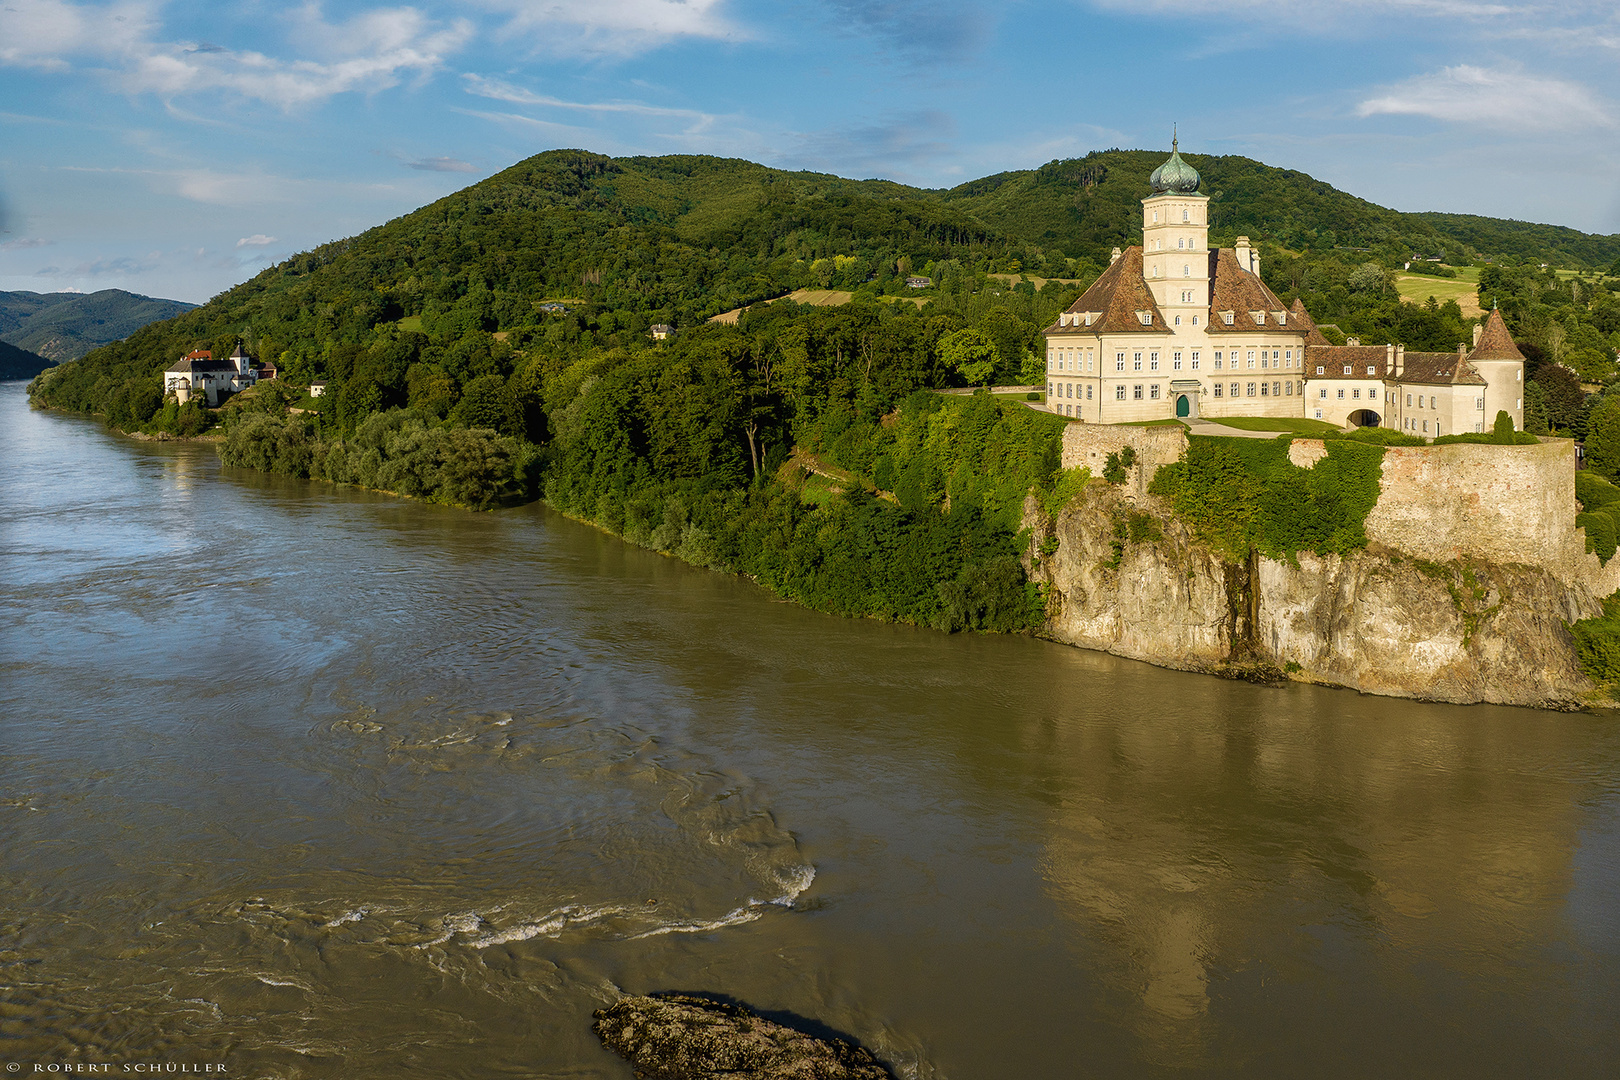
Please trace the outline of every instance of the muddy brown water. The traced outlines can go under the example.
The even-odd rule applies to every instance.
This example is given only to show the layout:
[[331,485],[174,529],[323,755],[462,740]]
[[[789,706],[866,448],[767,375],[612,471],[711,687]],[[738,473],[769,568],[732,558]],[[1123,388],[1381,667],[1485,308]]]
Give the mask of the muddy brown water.
[[630,1077],[590,1034],[590,1012],[622,994],[671,989],[715,993],[861,1039],[904,1077],[1602,1076],[1620,1059],[1620,725],[1613,717],[1415,703],[1302,686],[1264,688],[1169,671],[1025,638],[959,636],[824,616],[779,602],[753,585],[636,549],[538,506],[481,515],[222,467],[211,446],[133,443],[80,418],[30,411],[16,383],[0,389],[0,1057],[30,1076],[62,1064],[214,1066],[247,1077]]

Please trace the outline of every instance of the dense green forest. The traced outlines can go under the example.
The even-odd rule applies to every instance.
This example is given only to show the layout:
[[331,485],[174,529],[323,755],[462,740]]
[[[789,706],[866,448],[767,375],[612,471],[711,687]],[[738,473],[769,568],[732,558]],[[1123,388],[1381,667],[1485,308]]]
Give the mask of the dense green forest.
[[0,341],[0,379],[6,380],[31,379],[53,363],[34,353]]
[[[1112,151],[936,192],[701,157],[611,159],[574,150],[544,153],[395,221],[291,258],[210,301],[44,373],[30,387],[38,403],[100,414],[116,427],[189,436],[222,424],[227,462],[479,507],[538,497],[635,541],[699,563],[749,574],[785,595],[824,609],[942,626],[1017,629],[1037,620],[1040,606],[1017,565],[1019,506],[1031,487],[1054,499],[1078,482],[1057,469],[1060,420],[987,395],[940,397],[937,388],[1041,380],[1041,331],[1107,264],[1109,250],[1139,238],[1140,198],[1162,153]],[[1438,251],[1454,262],[1487,255],[1428,219],[1375,207],[1302,175],[1240,158],[1192,158],[1211,196],[1214,242],[1247,233],[1261,245],[1265,278],[1288,301],[1300,296],[1330,332],[1442,351],[1472,332],[1457,304],[1404,304],[1391,287],[1391,270],[1410,255]],[[1537,423],[1580,432],[1601,398],[1581,385],[1612,377],[1614,279],[1590,274],[1575,286],[1514,254],[1485,269],[1511,327],[1526,337],[1537,379],[1526,395]],[[162,397],[161,369],[197,346],[226,355],[240,341],[283,374],[213,411]],[[847,290],[848,304],[817,308],[777,299],[798,288]],[[1571,258],[1599,258],[1605,238],[1557,237]],[[1479,243],[1538,235],[1501,222],[1472,234]],[[1353,543],[1326,517],[1315,529],[1303,542]],[[655,322],[679,328],[673,341],[650,340]],[[752,304],[733,325],[705,320]],[[314,380],[328,384],[318,400],[303,390]]]

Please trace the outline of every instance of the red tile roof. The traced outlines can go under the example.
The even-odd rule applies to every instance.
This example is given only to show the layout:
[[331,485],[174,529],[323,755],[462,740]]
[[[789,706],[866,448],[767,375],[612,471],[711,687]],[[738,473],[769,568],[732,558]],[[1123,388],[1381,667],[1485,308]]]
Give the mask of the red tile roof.
[[[1276,326],[1273,313],[1285,311],[1285,305],[1257,276],[1240,266],[1233,249],[1219,249],[1210,251],[1211,303],[1208,324],[1211,333],[1253,333],[1258,326],[1251,312],[1266,312],[1264,327],[1268,329]],[[1227,326],[1221,312],[1234,312],[1234,322]],[[1278,330],[1293,331],[1293,326],[1281,326]]]
[[1331,342],[1319,330],[1301,300],[1296,298],[1290,310],[1290,327],[1298,330],[1304,333],[1306,346],[1330,346]]
[[1483,385],[1487,383],[1470,364],[1456,352],[1437,353],[1405,352],[1403,372],[1398,381],[1403,384],[1461,385]]
[[[1386,374],[1388,350],[1385,346],[1354,346],[1310,345],[1305,349],[1306,379],[1365,380],[1369,378],[1383,378]],[[1352,371],[1347,375],[1343,369],[1348,365]],[[1319,375],[1316,370],[1319,365],[1324,370]],[[1367,373],[1370,367],[1374,373]]]
[[[1097,313],[1090,327],[1054,324],[1043,330],[1045,334],[1082,332],[1103,333],[1138,332],[1163,333],[1167,327],[1143,275],[1143,254],[1140,245],[1125,250],[1065,313]],[[1143,325],[1138,312],[1148,312],[1151,317],[1151,325]]]

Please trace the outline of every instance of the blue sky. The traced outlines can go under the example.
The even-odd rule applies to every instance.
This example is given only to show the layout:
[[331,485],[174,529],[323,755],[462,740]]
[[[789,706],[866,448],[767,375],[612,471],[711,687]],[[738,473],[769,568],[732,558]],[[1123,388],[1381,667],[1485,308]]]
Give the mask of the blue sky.
[[1552,222],[1603,233],[1620,232],[1620,12],[1614,2],[1495,3],[1436,0],[1129,0],[975,3],[940,0],[506,0],[417,4],[0,0],[0,290],[117,288],[199,302],[287,255],[386,221],[545,149],[576,146],[614,155],[698,152],[935,187],[1114,146],[1167,149],[1172,122],[1190,151],[1245,154],[1403,210],[1447,210]]

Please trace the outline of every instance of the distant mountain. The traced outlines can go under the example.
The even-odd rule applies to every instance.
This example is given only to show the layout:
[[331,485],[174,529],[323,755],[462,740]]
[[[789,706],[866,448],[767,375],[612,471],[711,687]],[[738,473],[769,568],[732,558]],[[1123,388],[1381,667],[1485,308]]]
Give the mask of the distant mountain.
[[0,380],[31,379],[45,369],[53,365],[53,361],[47,359],[37,354],[0,341]]
[[0,341],[36,353],[53,363],[75,359],[101,345],[120,340],[144,326],[192,310],[196,305],[109,289],[90,294],[68,293],[0,292]]

